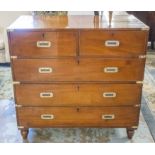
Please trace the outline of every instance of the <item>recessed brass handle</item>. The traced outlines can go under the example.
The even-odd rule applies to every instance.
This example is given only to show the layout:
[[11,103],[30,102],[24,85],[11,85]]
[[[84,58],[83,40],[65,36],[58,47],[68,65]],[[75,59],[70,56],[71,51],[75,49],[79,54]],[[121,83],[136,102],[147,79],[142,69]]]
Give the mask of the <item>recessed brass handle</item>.
[[117,73],[119,71],[118,67],[105,67],[104,70],[105,73]]
[[53,69],[50,67],[41,67],[38,69],[39,73],[52,73]]
[[103,97],[108,98],[115,98],[116,97],[116,93],[114,92],[104,92],[103,95]]
[[51,92],[41,92],[40,94],[40,98],[52,98],[53,97],[53,93]]
[[103,114],[102,117],[102,119],[106,120],[110,120],[115,119],[115,115],[113,114]]
[[105,46],[108,47],[118,47],[120,44],[121,43],[117,40],[109,40],[105,41]]
[[51,42],[49,41],[37,41],[37,47],[42,48],[47,48],[51,47]]
[[54,115],[52,114],[42,114],[41,117],[41,119],[47,120],[54,119]]

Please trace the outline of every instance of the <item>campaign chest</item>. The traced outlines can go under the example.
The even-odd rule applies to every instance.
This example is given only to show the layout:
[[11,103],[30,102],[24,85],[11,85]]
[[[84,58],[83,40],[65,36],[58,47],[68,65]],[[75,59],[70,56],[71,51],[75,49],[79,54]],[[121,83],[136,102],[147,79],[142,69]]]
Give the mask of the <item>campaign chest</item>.
[[22,16],[15,21],[8,29],[8,34],[12,72],[14,91],[18,127],[21,131],[23,138],[27,137],[29,127],[30,128],[63,127],[102,127],[127,128],[128,137],[132,138],[133,132],[138,126],[143,82],[146,52],[149,28],[135,17],[131,15],[113,15],[110,25],[108,19],[104,16]]

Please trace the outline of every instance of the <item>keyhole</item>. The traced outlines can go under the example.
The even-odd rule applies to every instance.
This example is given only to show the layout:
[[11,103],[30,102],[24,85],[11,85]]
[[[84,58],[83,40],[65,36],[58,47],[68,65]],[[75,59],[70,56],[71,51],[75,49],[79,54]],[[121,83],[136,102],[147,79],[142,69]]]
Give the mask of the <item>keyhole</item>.
[[79,86],[78,84],[77,89],[79,92]]
[[44,32],[42,35],[42,38],[46,37],[45,36]]
[[113,33],[112,31],[111,36],[114,36],[114,32]]
[[80,110],[79,108],[76,109],[78,113]]

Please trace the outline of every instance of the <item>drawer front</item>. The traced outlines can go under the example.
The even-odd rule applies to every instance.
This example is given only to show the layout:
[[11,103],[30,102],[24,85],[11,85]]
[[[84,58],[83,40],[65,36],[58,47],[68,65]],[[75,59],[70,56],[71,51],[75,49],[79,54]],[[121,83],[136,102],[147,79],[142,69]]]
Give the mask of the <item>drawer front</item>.
[[146,31],[118,31],[120,30],[114,31],[107,31],[97,30],[95,31],[81,31],[80,34],[80,55],[85,56],[92,55],[96,55],[109,57],[119,57],[132,56],[136,56],[141,54],[145,54],[147,45],[147,40],[148,32]]
[[77,78],[80,80],[87,81],[139,81],[143,80],[143,76],[144,72],[145,61],[141,59],[107,59],[91,58],[87,58],[89,59],[82,58],[84,59],[80,59],[80,69],[78,75],[81,75]]
[[97,108],[85,107],[81,108],[63,107],[36,107],[38,108],[30,107],[25,107],[21,108],[17,108],[18,120],[18,125],[26,127],[43,127],[66,126],[64,127],[71,126],[77,127],[80,126],[85,126],[83,127],[89,126],[94,127],[92,126],[105,127],[126,127],[137,126],[138,122],[139,114],[139,108],[127,107],[117,107],[109,108],[111,107]]
[[38,81],[42,82],[57,81],[68,81],[75,80],[77,75],[74,73],[76,73],[77,61],[74,59],[19,59],[17,60],[13,60],[12,62],[13,66],[13,70],[14,80],[18,81]]
[[76,49],[77,43],[76,45],[77,39],[77,33],[72,31],[52,32],[32,32],[18,31],[14,31],[16,32],[11,32],[11,55],[14,55],[20,57],[37,58],[59,56],[76,56]]
[[141,59],[109,59],[89,58],[79,59],[79,65],[75,59],[21,59],[13,60],[12,62],[13,66],[13,70],[14,80],[17,81],[36,81],[40,82],[59,81],[136,81],[143,80],[143,77],[145,61]]
[[25,106],[116,106],[135,105],[140,104],[141,98],[141,91],[142,85],[136,84],[21,84],[19,85],[15,85],[15,90],[16,104],[19,104]]

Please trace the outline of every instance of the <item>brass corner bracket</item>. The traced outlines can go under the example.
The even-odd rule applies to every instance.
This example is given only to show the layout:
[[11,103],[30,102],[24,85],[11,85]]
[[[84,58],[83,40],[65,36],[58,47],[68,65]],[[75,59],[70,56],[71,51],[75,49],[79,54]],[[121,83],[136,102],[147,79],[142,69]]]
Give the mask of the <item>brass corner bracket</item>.
[[133,106],[135,107],[140,107],[140,104],[136,104],[136,105]]
[[17,56],[10,56],[11,59],[17,59]]
[[24,129],[24,126],[18,126],[18,129]]
[[148,27],[144,27],[142,28],[141,29],[141,30],[146,31],[150,30],[150,28]]
[[22,105],[16,104],[15,103],[15,107],[19,108],[23,106]]
[[139,59],[145,59],[146,57],[146,55],[139,55]]
[[142,81],[136,81],[136,84],[144,84],[144,82]]
[[139,127],[137,126],[133,126],[130,128],[136,129]]

